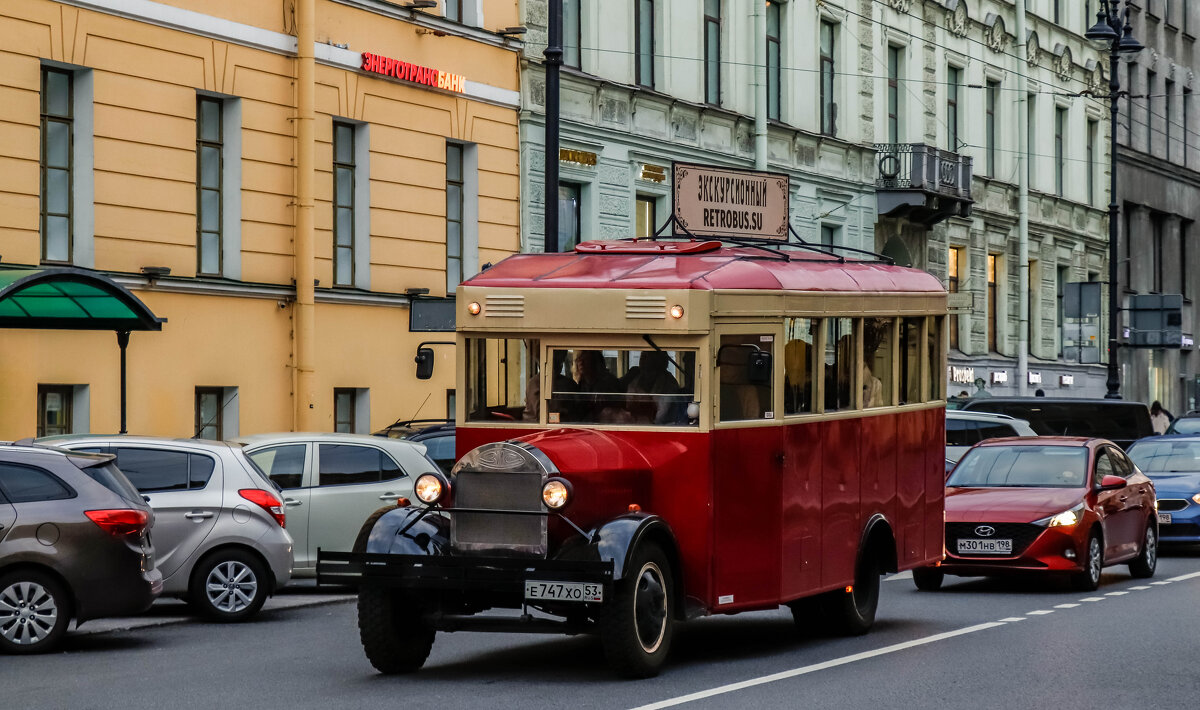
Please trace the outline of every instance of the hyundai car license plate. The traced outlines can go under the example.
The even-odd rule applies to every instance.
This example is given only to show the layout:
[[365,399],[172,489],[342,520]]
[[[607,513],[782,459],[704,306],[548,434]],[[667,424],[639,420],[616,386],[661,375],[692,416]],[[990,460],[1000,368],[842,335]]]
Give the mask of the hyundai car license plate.
[[1172,524],[1172,517],[1170,513],[1158,513],[1157,515],[1159,524]]
[[525,598],[531,600],[544,600],[578,602],[603,602],[603,585],[594,583],[560,582],[526,580],[525,585]]
[[959,539],[957,545],[958,554],[1012,555],[1012,539]]

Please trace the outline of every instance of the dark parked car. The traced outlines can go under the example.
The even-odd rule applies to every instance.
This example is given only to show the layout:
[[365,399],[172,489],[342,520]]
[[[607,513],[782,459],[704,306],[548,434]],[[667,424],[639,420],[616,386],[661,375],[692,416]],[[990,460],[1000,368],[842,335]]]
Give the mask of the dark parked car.
[[403,439],[424,444],[427,456],[435,462],[447,475],[457,461],[455,450],[455,426],[453,422],[445,420],[412,420],[410,421],[399,421],[375,433],[376,436]]
[[963,405],[963,411],[978,411],[1005,414],[1026,421],[1039,436],[1070,436],[1108,439],[1124,449],[1135,440],[1154,435],[1147,406],[1142,403],[1122,400],[1049,398],[1043,397],[992,397],[972,399]]
[[162,576],[156,567],[150,532],[154,513],[113,462],[113,456],[75,453],[43,446],[0,443],[0,652],[29,653],[49,651],[61,640],[72,617],[78,624],[97,617],[133,614],[146,610],[162,591]]

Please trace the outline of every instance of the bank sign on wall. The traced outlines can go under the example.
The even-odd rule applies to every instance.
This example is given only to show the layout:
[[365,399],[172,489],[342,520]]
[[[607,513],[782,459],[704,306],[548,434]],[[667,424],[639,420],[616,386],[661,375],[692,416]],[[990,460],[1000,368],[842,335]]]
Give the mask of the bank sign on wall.
[[789,177],[784,174],[732,169],[685,163],[673,163],[673,212],[676,236],[742,237],[786,241],[789,236]]

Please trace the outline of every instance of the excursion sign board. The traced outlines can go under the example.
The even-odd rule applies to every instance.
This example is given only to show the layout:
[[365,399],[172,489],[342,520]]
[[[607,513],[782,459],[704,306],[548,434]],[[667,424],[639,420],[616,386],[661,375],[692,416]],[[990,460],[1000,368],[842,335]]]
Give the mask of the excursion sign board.
[[733,236],[787,241],[789,234],[789,177],[783,174],[733,169],[686,163],[672,163],[673,207],[677,236],[683,236],[683,230],[695,236]]

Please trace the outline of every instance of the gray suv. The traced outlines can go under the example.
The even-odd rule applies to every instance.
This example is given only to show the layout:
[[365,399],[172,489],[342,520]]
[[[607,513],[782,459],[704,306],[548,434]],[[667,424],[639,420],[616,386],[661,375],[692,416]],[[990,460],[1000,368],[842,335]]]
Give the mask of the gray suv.
[[73,453],[48,447],[0,442],[0,653],[31,653],[49,651],[61,641],[72,618],[79,624],[95,617],[135,614],[148,608],[163,589],[162,575],[156,567],[150,531],[155,516],[138,492],[113,464],[113,457]]
[[163,575],[164,595],[184,598],[203,614],[216,621],[240,621],[255,615],[268,597],[290,580],[294,542],[285,528],[284,506],[279,491],[246,457],[239,446],[213,441],[124,436],[67,436],[46,439],[65,449],[115,454],[117,466],[148,500],[157,517],[154,532],[159,567]]

